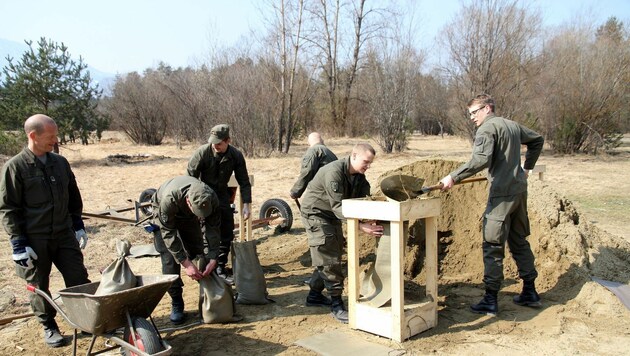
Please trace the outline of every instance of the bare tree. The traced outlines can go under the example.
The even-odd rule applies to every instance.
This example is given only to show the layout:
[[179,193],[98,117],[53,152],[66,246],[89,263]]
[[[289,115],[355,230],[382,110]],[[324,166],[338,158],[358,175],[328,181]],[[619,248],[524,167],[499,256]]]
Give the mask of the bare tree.
[[[321,0],[312,3],[307,9],[311,17],[309,22],[310,26],[306,38],[317,48],[316,54],[325,84],[329,115],[328,124],[333,125],[339,133],[352,135],[352,126],[349,122],[349,108],[357,72],[360,68],[365,43],[377,35],[385,27],[388,20],[384,9],[366,6],[366,0]],[[346,32],[352,35],[345,36]]]
[[503,117],[527,110],[527,99],[532,93],[532,87],[541,71],[539,56],[538,39],[541,23],[539,14],[524,7],[519,0],[473,0],[470,4],[462,7],[452,22],[445,27],[442,44],[447,49],[449,58],[441,68],[443,75],[447,78],[453,94],[451,115],[455,130],[472,138],[474,129],[467,116],[465,105],[471,97],[482,92],[493,94]]
[[137,73],[133,72],[123,77],[118,77],[112,89],[112,96],[105,102],[106,106],[105,111],[112,120],[112,125],[124,131],[134,143],[139,143],[153,145],[160,145],[166,134],[168,118],[167,109],[164,105],[164,92],[156,85],[152,85]]
[[545,55],[547,59],[546,73],[541,84],[545,100],[541,114],[543,118],[543,129],[554,150],[561,153],[585,152],[596,153],[602,148],[607,149],[619,144],[623,118],[628,119],[628,98],[630,94],[630,49],[628,35],[622,24],[615,19],[611,19],[595,32],[590,25],[583,24],[565,29],[549,41],[545,49]]
[[406,25],[400,16],[396,16],[392,13],[390,28],[383,29],[382,36],[371,38],[366,62],[358,73],[357,82],[365,106],[369,108],[368,116],[374,129],[375,139],[384,152],[402,151],[406,148],[408,133],[412,130],[414,110],[416,109],[417,83],[421,77],[420,70],[424,58],[412,45],[413,21]]
[[[296,107],[296,91],[298,76],[296,76],[300,66],[300,57],[304,40],[302,35],[304,16],[304,0],[283,0],[279,1],[271,1],[270,5],[275,16],[269,23],[268,36],[271,40],[273,50],[271,54],[278,57],[280,72],[278,78],[277,92],[280,99],[281,106],[277,122],[277,151],[287,153],[291,144],[293,134],[297,119],[295,115]],[[267,61],[274,62],[273,58],[267,57]],[[307,84],[307,89],[310,85],[310,79]],[[274,80],[272,75],[270,79]]]

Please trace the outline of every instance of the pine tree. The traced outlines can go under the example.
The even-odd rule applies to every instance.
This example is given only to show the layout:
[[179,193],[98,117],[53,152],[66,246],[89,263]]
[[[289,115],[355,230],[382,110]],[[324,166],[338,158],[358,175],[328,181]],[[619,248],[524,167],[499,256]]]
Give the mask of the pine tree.
[[0,89],[0,124],[6,129],[20,129],[25,119],[36,113],[42,113],[54,118],[58,125],[61,143],[80,138],[87,145],[87,136],[93,131],[101,131],[108,122],[95,110],[102,93],[97,84],[93,85],[87,66],[80,57],[78,61],[73,60],[66,46],[41,37],[35,49],[30,41],[25,41],[29,48],[22,56],[20,60],[14,63],[13,58],[7,58],[8,64],[3,70],[3,80]]

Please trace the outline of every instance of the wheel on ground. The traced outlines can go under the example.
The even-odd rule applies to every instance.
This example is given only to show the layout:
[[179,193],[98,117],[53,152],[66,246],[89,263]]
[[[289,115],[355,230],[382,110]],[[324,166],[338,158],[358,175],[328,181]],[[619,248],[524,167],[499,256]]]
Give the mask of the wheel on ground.
[[[152,197],[156,191],[156,189],[152,188],[148,188],[143,191],[140,195],[139,199],[139,203],[144,203],[151,202]],[[150,206],[141,207],[140,210],[145,216],[149,216],[153,214],[153,210],[152,206],[148,205]]]
[[[129,326],[125,327],[124,340],[130,344],[135,346],[140,350],[150,355],[164,350],[164,349],[159,337],[158,332],[150,321],[142,318],[134,318],[132,321],[135,331],[136,342],[134,342]],[[125,350],[123,354],[127,356],[138,355],[130,350]]]
[[284,221],[276,227],[275,232],[280,233],[286,232],[290,230],[293,222],[293,216],[292,211],[289,205],[285,201],[281,199],[276,198],[274,199],[270,199],[264,202],[261,207],[259,215],[259,219],[264,219],[274,217],[280,217],[284,218]]

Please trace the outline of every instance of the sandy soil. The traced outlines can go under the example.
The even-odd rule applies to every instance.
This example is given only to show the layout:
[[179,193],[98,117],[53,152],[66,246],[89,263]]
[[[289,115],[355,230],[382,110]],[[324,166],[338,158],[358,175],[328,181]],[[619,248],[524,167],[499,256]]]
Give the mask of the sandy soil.
[[[540,276],[536,282],[544,303],[542,310],[515,306],[510,300],[521,288],[511,257],[506,258],[505,270],[506,282],[499,296],[499,317],[475,315],[468,311],[469,304],[478,301],[482,294],[481,238],[479,217],[483,211],[486,195],[486,182],[457,186],[448,193],[431,193],[441,198],[443,212],[438,221],[440,263],[438,326],[401,343],[349,328],[337,322],[322,308],[308,308],[303,305],[308,288],[301,283],[310,273],[305,234],[294,203],[288,198],[288,191],[298,173],[299,161],[307,146],[299,142],[289,154],[263,159],[248,159],[248,166],[254,177],[254,215],[266,199],[281,198],[290,203],[296,218],[290,233],[274,234],[274,229],[256,229],[253,236],[259,241],[258,253],[265,272],[269,294],[277,303],[259,306],[237,304],[237,312],[245,318],[241,322],[222,325],[190,325],[175,330],[169,322],[170,300],[165,296],[152,314],[165,339],[173,346],[176,354],[262,354],[305,355],[314,353],[293,344],[295,340],[334,329],[409,354],[593,354],[614,355],[626,353],[630,338],[630,311],[609,291],[591,280],[591,276],[628,284],[630,280],[630,222],[627,217],[630,200],[630,183],[623,173],[630,168],[630,154],[622,149],[618,154],[595,158],[583,156],[561,157],[544,154],[538,163],[546,165],[545,181],[530,178],[529,201],[532,232],[530,239]],[[108,133],[101,143],[87,146],[73,145],[62,147],[62,153],[70,160],[82,191],[86,213],[131,206],[145,188],[158,186],[173,175],[184,174],[187,160],[197,145],[187,144],[180,150],[170,143],[157,147],[135,146],[116,133]],[[426,178],[426,184],[433,184],[470,155],[469,143],[460,139],[413,136],[408,153],[386,155],[380,153],[366,176],[376,189],[380,176],[396,168]],[[140,228],[100,219],[89,219],[86,224],[90,238],[85,254],[86,262],[92,280],[99,281],[99,271],[115,258],[115,241],[123,237],[135,244],[151,243],[151,236]],[[43,344],[41,328],[33,318],[25,318],[0,326],[0,354],[37,354],[66,355],[72,352],[71,346],[50,350]],[[0,318],[29,312],[27,290],[14,273],[8,244],[0,244],[0,252],[5,262],[0,264]],[[411,297],[421,289],[423,282],[421,263],[424,254],[421,241],[410,240],[407,247],[405,291]],[[186,310],[191,322],[197,321],[198,284],[185,278]],[[129,259],[135,274],[154,274],[160,271],[159,258]],[[359,139],[331,139],[326,143],[340,156],[345,156]],[[65,287],[56,269],[51,276],[53,292]],[[365,256],[371,252],[375,243],[365,236],[360,253]],[[57,319],[64,334],[71,335],[73,330],[58,315]],[[89,338],[81,337],[78,345],[81,354],[89,345]]]

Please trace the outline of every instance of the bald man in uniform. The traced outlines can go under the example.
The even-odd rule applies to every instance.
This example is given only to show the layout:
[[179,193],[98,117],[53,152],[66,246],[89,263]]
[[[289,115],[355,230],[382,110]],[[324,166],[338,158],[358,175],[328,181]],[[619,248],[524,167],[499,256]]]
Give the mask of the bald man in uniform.
[[[57,141],[58,129],[54,119],[42,114],[37,114],[28,118],[23,126],[28,139],[28,146],[4,165],[0,183],[0,211],[4,228],[9,236],[13,251],[12,256],[18,276],[50,295],[49,286],[49,277],[53,263],[63,277],[66,287],[70,287],[90,282],[81,250],[87,244],[87,236],[81,217],[83,205],[81,195],[74,175],[67,160],[62,156],[52,152]],[[61,347],[65,342],[55,321],[56,311],[43,297],[33,293],[30,297],[30,302],[33,312],[44,328],[44,342],[51,347]]]

